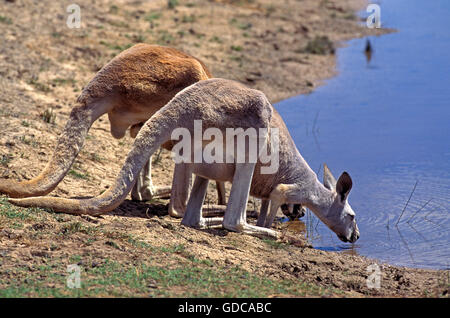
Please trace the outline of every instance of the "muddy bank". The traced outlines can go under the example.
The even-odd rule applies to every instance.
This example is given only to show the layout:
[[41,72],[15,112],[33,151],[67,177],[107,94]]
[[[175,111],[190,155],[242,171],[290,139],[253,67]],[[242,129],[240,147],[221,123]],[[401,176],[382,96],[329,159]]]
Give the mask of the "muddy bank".
[[[168,210],[164,204],[140,204],[128,201],[109,215],[100,218],[78,217],[41,211],[26,211],[10,206],[0,201],[0,295],[5,296],[23,295],[28,296],[149,296],[190,297],[198,296],[217,297],[229,296],[284,297],[312,296],[317,297],[354,297],[377,296],[408,297],[446,297],[448,289],[448,272],[403,268],[380,264],[380,289],[368,288],[367,280],[372,272],[367,271],[367,267],[378,262],[355,255],[320,251],[313,249],[301,238],[292,234],[289,229],[280,229],[285,235],[281,241],[265,240],[219,229],[197,230],[181,226],[178,221],[166,215]],[[82,270],[81,276],[83,287],[79,291],[67,289],[65,285],[67,274],[66,267],[71,264],[78,264]]]
[[[275,2],[262,0],[134,1],[79,1],[82,17],[81,29],[69,29],[66,25],[67,15],[65,5],[49,1],[16,1],[0,1],[0,121],[0,176],[23,180],[32,178],[45,166],[74,101],[84,85],[111,57],[133,44],[142,42],[173,46],[202,59],[215,76],[237,80],[265,92],[272,102],[313,90],[324,79],[334,74],[335,59],[332,50],[341,41],[375,32],[358,25],[354,11],[364,5],[359,1],[320,1],[312,0]],[[98,219],[51,214],[40,211],[16,209],[2,200],[0,207],[0,290],[8,290],[17,285],[24,295],[38,296],[50,290],[64,294],[65,266],[74,262],[85,268],[87,277],[95,277],[95,270],[105,265],[105,260],[113,260],[126,269],[131,268],[139,272],[144,265],[156,264],[161,268],[175,269],[195,264],[202,270],[210,268],[219,270],[236,267],[261,279],[292,284],[273,292],[268,291],[259,296],[443,296],[447,295],[446,272],[400,268],[381,264],[382,280],[381,289],[367,289],[367,266],[375,262],[361,257],[314,250],[302,239],[291,235],[283,241],[273,242],[219,230],[198,231],[180,226],[179,221],[167,217],[167,200],[143,204],[128,201],[111,214]],[[116,140],[110,136],[108,118],[102,117],[91,129],[85,145],[68,175],[52,194],[63,197],[96,195],[109,187],[132,144],[132,138]],[[165,278],[157,276],[141,289],[114,288],[114,283],[97,295],[148,295],[149,289],[157,296],[191,295],[188,283],[169,287],[163,284]],[[153,176],[156,184],[170,184],[173,166],[167,152],[162,152],[155,164]],[[315,39],[325,36],[330,40],[324,47],[314,47]],[[211,190],[206,201],[215,203],[215,194]],[[50,268],[48,273],[40,273],[42,266]],[[309,287],[304,290],[296,287],[303,283]],[[58,279],[48,280],[54,274]]]

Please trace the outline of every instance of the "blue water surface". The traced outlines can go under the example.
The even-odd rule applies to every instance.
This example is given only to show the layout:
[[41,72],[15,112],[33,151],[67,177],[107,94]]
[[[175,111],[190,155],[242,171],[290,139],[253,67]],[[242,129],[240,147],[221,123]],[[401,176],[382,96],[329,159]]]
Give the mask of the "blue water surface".
[[[450,259],[449,220],[450,192],[450,0],[417,1],[399,0],[380,1],[382,27],[398,29],[396,33],[349,41],[346,46],[337,50],[338,76],[329,80],[311,94],[298,96],[281,102],[275,105],[285,121],[298,148],[313,170],[322,173],[321,164],[326,162],[337,178],[344,171],[349,172],[354,182],[349,201],[356,213],[361,236],[354,249],[359,254],[399,265],[434,268],[449,268]],[[312,244],[317,248],[329,250],[347,249],[346,244],[340,242],[324,224],[315,227],[317,232]],[[368,38],[375,51],[369,63],[363,52]]]

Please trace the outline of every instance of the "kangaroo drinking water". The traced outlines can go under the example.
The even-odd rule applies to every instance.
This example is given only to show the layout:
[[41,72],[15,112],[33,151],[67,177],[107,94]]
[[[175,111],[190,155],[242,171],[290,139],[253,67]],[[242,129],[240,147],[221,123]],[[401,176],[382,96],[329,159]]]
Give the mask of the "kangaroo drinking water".
[[[309,209],[345,242],[354,242],[360,237],[355,218],[355,214],[348,202],[348,196],[352,186],[352,181],[348,173],[344,172],[336,181],[327,167],[324,167],[324,183],[319,182],[317,176],[299,153],[282,119],[262,92],[248,88],[233,81],[222,79],[211,79],[195,83],[179,93],[147,121],[138,133],[133,146],[114,184],[104,194],[88,199],[70,199],[50,197],[37,197],[21,199],[8,199],[11,203],[26,207],[43,207],[66,213],[98,215],[106,213],[120,205],[132,188],[140,171],[149,157],[163,144],[170,140],[174,129],[182,127],[193,133],[195,120],[201,120],[204,129],[213,128],[225,132],[227,128],[243,128],[266,129],[268,135],[259,137],[259,141],[269,141],[274,128],[278,128],[278,170],[269,174],[262,173],[263,165],[260,160],[255,162],[215,163],[181,163],[196,175],[182,223],[190,227],[202,228],[208,226],[202,215],[202,207],[209,180],[233,182],[224,218],[214,218],[213,222],[220,222],[225,229],[258,236],[278,237],[278,232],[268,228],[272,222],[279,207],[283,204],[301,204]],[[269,213],[263,222],[265,227],[248,224],[246,220],[246,208],[249,194],[264,200],[270,200]],[[174,180],[174,187],[184,186]]]

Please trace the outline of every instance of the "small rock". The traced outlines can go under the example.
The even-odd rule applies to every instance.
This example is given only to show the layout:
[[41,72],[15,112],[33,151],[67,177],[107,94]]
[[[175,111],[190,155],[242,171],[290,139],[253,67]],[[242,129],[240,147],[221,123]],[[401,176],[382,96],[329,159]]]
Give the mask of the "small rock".
[[158,287],[156,283],[156,281],[152,280],[153,281],[149,281],[147,285],[147,287],[153,289],[157,289]]

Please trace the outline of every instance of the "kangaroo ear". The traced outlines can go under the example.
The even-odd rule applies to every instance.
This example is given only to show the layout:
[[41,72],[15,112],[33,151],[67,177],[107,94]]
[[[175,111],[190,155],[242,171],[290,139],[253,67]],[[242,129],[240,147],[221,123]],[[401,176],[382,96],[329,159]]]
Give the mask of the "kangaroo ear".
[[339,178],[336,185],[336,192],[340,195],[341,201],[345,201],[347,198],[350,191],[352,187],[352,180],[350,176],[347,172],[343,172],[341,176]]
[[324,164],[323,167],[324,170],[323,183],[326,188],[332,191],[335,191],[336,187],[336,181],[334,177],[326,164]]

